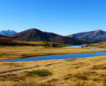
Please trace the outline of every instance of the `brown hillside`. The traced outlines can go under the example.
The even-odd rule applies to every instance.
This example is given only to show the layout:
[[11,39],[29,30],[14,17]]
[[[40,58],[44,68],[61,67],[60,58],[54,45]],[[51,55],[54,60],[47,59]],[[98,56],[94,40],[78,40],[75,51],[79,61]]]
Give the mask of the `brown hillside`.
[[53,33],[44,32],[34,28],[32,29],[30,29],[16,34],[11,36],[12,38],[26,41],[41,41],[52,42],[56,43],[69,44],[77,44],[75,45],[81,44],[88,43],[90,42],[79,40],[77,39],[64,36],[63,36]]

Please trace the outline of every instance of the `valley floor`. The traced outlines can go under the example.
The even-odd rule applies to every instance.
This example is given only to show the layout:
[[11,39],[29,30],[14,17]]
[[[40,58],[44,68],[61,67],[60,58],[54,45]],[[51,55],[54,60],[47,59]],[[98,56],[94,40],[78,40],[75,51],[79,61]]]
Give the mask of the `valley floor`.
[[8,62],[0,63],[0,86],[106,86],[106,56],[101,56],[99,57],[91,57],[87,58],[69,59],[51,60],[42,61],[38,61],[20,62]]
[[90,44],[88,45],[93,46],[102,48],[106,48],[106,42],[101,42],[99,43]]
[[0,60],[12,59],[21,58],[33,57],[40,56],[54,55],[61,54],[65,54],[80,53],[84,53],[99,52],[104,52],[105,51],[106,53],[106,49],[94,49],[80,48],[57,48],[43,47],[28,46],[0,46]]

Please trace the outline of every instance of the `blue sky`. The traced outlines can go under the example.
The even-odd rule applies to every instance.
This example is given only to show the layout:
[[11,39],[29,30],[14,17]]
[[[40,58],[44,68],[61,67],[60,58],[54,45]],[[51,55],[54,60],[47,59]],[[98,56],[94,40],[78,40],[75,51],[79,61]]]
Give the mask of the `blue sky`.
[[41,30],[44,31],[57,33],[63,35],[67,35],[79,32],[88,31],[99,29],[106,30],[106,0],[0,0],[0,30],[8,30],[6,29],[14,30],[19,32],[30,28],[36,28]]

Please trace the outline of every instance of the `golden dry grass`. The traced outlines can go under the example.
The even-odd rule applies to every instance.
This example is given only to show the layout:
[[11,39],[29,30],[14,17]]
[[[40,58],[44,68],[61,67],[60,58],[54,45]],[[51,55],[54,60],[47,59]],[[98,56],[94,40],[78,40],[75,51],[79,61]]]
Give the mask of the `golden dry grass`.
[[100,42],[102,43],[98,43],[90,44],[90,46],[93,46],[102,48],[106,48],[106,42]]
[[94,49],[80,48],[76,48],[78,49],[74,48],[73,49],[71,48],[57,48],[43,47],[28,46],[0,46],[0,60],[11,59],[19,58],[23,58],[37,56],[53,55],[60,54],[64,54],[79,53],[86,53],[95,52],[99,52],[106,51],[106,49]]
[[[39,61],[21,62],[10,62],[0,63],[1,70],[0,71],[0,86],[36,86],[37,84],[50,84],[54,86],[106,86],[106,56],[102,56],[98,57],[91,57],[87,58],[69,59],[53,60]],[[39,70],[41,71],[45,70],[51,73],[50,75],[46,76],[39,76],[33,72],[31,76],[28,76],[29,71],[30,73],[34,71],[39,71]],[[45,86],[43,85],[38,85],[41,86]],[[47,85],[49,86],[51,85]]]

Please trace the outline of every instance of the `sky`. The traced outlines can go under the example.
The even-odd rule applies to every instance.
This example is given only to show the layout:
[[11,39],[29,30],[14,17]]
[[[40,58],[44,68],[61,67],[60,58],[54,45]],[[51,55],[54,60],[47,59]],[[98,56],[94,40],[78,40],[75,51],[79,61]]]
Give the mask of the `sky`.
[[84,32],[91,31],[99,29],[104,30],[106,31],[106,0],[0,0],[0,30],[14,30],[18,32],[19,32],[32,28],[36,28],[43,31],[56,33],[62,35],[67,35],[80,32]]

